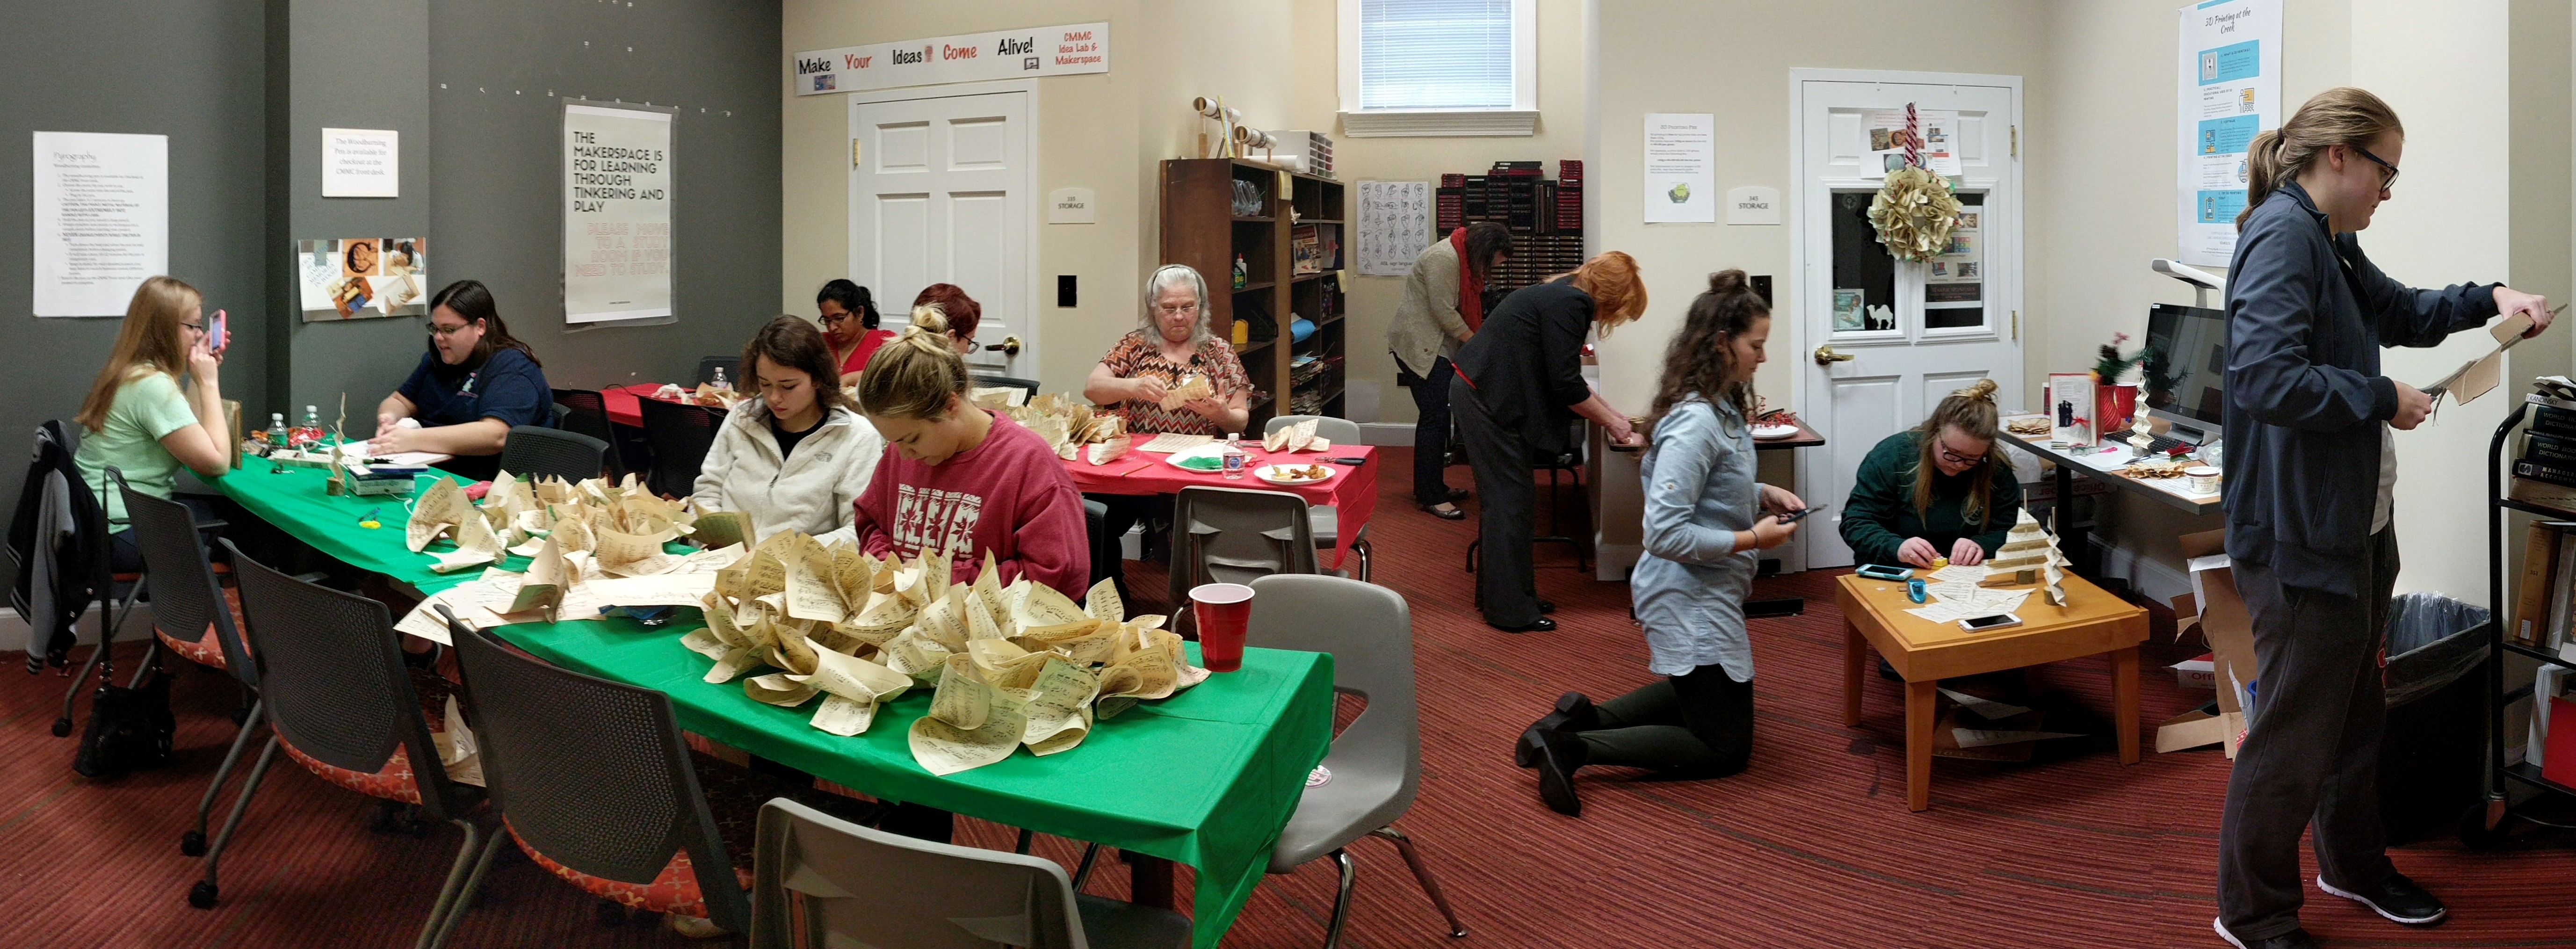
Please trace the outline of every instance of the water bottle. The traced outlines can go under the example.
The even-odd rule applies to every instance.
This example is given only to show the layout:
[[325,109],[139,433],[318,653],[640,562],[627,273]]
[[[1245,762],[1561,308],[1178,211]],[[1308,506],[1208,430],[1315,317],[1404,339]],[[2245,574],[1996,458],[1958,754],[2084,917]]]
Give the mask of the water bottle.
[[731,388],[722,365],[714,367],[711,385],[718,390],[725,390]]
[[1240,433],[1228,433],[1223,458],[1223,476],[1228,479],[1239,480],[1243,478],[1248,457],[1242,446]]
[[272,423],[268,430],[268,439],[272,451],[285,451],[291,447],[291,436],[282,413],[272,413]]
[[326,434],[320,422],[318,414],[318,406],[308,405],[302,424],[291,436],[294,443],[299,447],[321,442]]

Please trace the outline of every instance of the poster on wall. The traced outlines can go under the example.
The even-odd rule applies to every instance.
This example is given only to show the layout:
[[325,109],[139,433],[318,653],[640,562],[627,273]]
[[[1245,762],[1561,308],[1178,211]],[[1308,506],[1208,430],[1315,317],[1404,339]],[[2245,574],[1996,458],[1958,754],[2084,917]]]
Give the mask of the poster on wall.
[[1357,269],[1362,276],[1407,276],[1420,253],[1433,240],[1431,215],[1432,191],[1429,181],[1362,181],[1358,183],[1359,213],[1356,237]]
[[672,117],[671,112],[567,102],[564,108],[564,178],[563,287],[567,324],[672,316],[669,256],[671,247],[670,152]]
[[33,311],[39,317],[122,316],[143,279],[168,272],[168,139],[164,135],[32,132],[33,206]]
[[427,270],[427,241],[423,238],[387,238],[300,240],[295,249],[294,272],[298,274],[300,305],[305,322],[426,315],[429,289]]
[[1109,71],[1109,23],[1100,22],[958,35],[802,52],[794,55],[795,93],[800,96],[1025,77],[1105,73]]
[[2236,237],[2235,220],[2246,204],[2248,183],[2247,149],[2255,135],[2279,126],[2282,0],[2210,0],[2182,8],[2178,84],[2178,174],[2179,260],[2192,265],[2225,267],[2231,263]]
[[[1955,110],[1916,109],[1915,129],[1923,138],[1916,152],[1924,167],[1937,175],[1956,178],[1964,173],[1957,150],[1959,113]],[[1874,161],[1866,163],[1881,173],[1892,172],[1906,164],[1906,109],[1867,110],[1862,116],[1862,125],[1868,136]]]
[[1719,196],[1714,186],[1714,115],[1705,113],[1649,113],[1644,116],[1643,220],[1647,223],[1681,222],[1715,223]]

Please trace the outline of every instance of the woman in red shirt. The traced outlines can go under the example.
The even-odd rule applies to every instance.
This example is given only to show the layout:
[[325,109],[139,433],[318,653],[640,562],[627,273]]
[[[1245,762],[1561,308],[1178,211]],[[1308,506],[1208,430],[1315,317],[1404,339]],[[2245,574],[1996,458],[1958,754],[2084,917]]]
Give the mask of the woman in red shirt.
[[824,334],[843,386],[854,385],[873,354],[897,334],[879,328],[880,317],[869,290],[846,279],[834,279],[823,286],[818,294],[817,305]]

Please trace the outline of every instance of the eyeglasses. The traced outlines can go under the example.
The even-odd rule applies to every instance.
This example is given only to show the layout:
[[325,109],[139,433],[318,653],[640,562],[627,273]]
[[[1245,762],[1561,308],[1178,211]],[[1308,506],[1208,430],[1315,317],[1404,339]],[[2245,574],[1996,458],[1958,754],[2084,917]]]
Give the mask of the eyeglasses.
[[1153,307],[1158,314],[1169,316],[1196,313],[1200,310],[1200,304],[1195,302],[1177,307],[1169,307],[1157,304]]
[[833,327],[857,318],[855,314],[845,313],[838,315],[824,315],[819,317],[820,324],[827,327]]
[[964,354],[972,354],[980,351],[985,347],[980,342],[972,339],[967,339],[962,341],[965,347]]
[[1982,453],[1972,456],[1964,455],[1951,450],[1945,441],[1936,441],[1936,447],[1941,458],[1950,463],[1960,465],[1971,465],[1978,464],[1984,461],[1987,453]]
[[471,324],[460,324],[453,326],[444,326],[432,323],[429,328],[432,335],[443,338],[452,336],[469,328]]
[[2399,168],[2358,145],[2349,146],[2356,153],[2381,167],[2384,171],[2384,176],[2380,186],[2380,190],[2388,190],[2392,188],[2399,175]]
[[207,326],[203,323],[186,323],[182,323],[183,328],[198,333],[203,334],[208,332]]

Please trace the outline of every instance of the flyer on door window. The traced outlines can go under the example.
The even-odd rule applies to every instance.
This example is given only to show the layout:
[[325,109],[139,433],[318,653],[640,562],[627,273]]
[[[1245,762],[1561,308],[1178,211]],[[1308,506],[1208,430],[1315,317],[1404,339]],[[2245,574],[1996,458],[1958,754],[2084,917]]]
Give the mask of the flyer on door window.
[[671,112],[568,102],[564,107],[564,170],[563,291],[567,324],[671,316]]
[[2230,265],[2236,238],[2235,220],[2246,207],[2249,180],[2248,149],[2254,136],[2279,125],[2282,18],[2281,0],[2212,0],[2181,8],[2177,117],[2179,141],[2178,200],[2180,244],[2177,258],[2186,264],[2224,267]]

